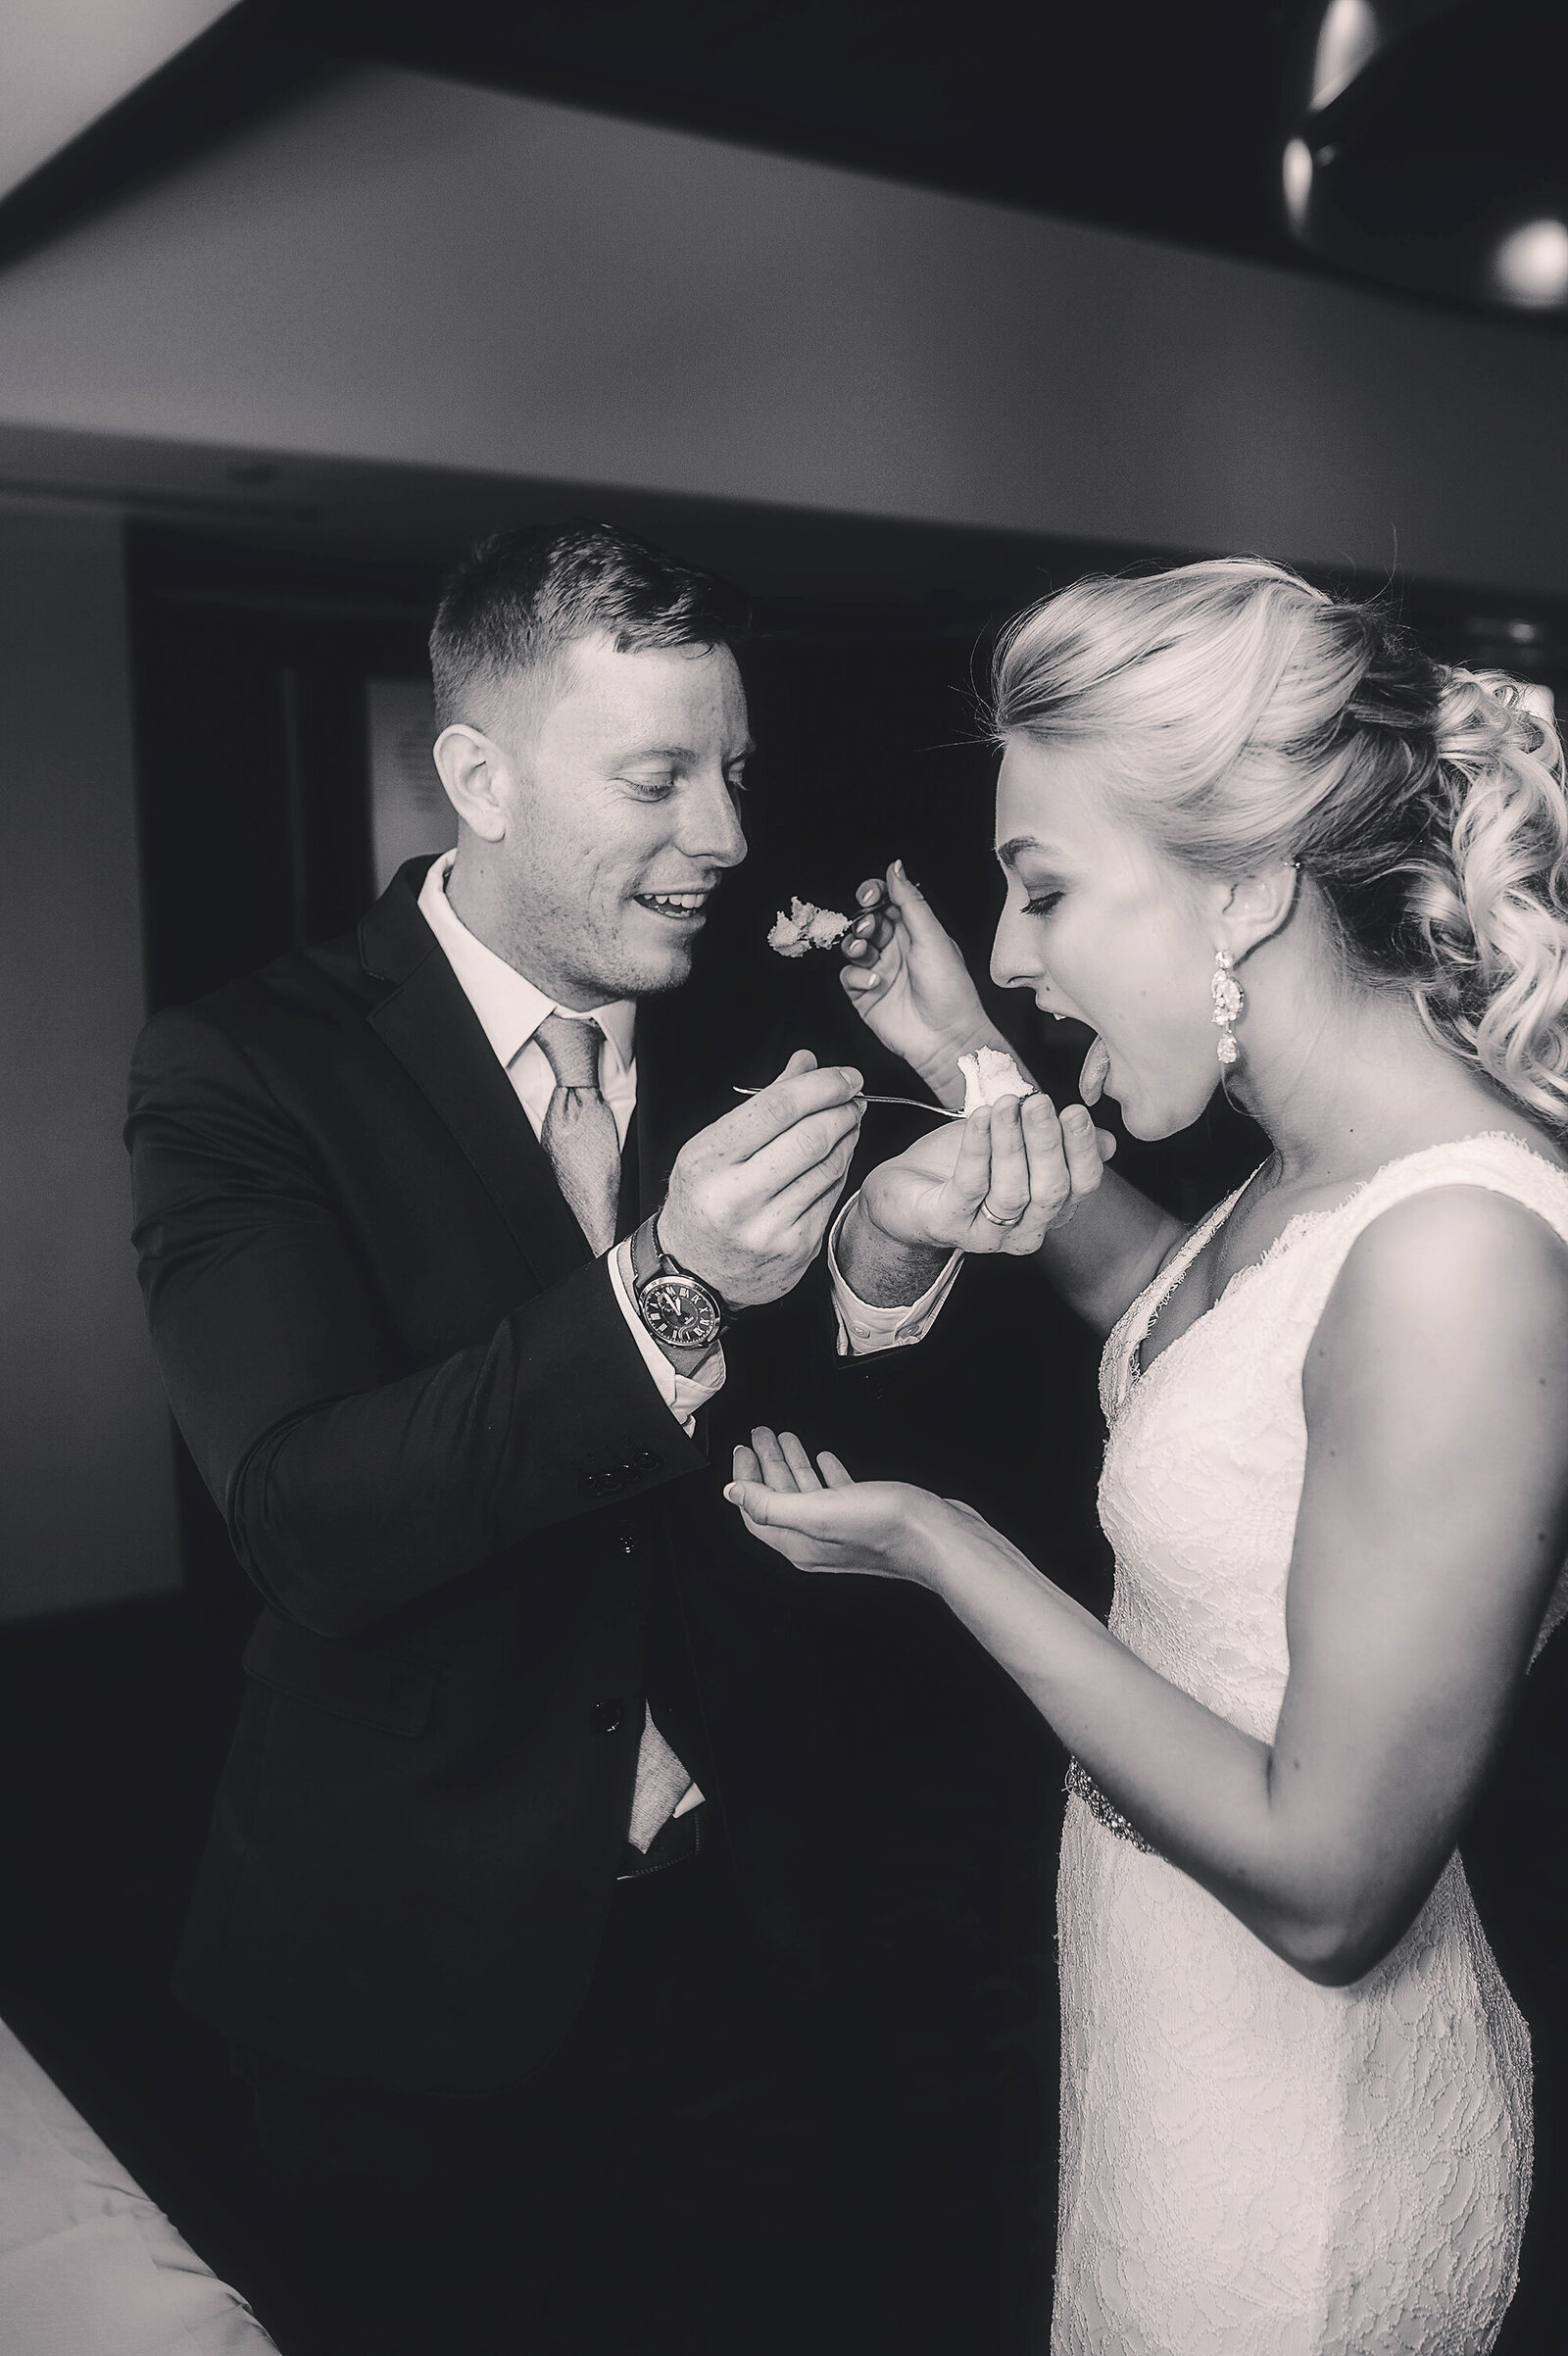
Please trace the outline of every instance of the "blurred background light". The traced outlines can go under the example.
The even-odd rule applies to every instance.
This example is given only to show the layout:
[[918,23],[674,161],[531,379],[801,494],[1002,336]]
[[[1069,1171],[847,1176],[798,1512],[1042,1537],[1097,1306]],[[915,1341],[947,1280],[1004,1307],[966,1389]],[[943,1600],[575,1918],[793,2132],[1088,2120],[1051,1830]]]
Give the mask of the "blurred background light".
[[1313,67],[1310,106],[1313,112],[1326,106],[1349,85],[1376,52],[1382,39],[1377,17],[1368,0],[1331,0],[1320,26]]
[[1568,226],[1562,220],[1548,217],[1532,221],[1516,228],[1499,242],[1493,266],[1497,290],[1512,302],[1524,305],[1551,306],[1568,302]]
[[1303,224],[1309,200],[1314,168],[1312,154],[1304,140],[1296,136],[1287,143],[1282,157],[1282,173],[1285,202],[1292,224],[1298,229]]

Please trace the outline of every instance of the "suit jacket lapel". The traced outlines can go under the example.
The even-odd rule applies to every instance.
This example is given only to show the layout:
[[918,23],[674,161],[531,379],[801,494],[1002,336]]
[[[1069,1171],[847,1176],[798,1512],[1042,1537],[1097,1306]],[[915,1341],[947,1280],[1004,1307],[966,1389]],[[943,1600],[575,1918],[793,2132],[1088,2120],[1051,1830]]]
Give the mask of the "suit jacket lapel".
[[368,973],[393,985],[367,1014],[369,1026],[403,1065],[455,1140],[498,1208],[522,1257],[543,1289],[594,1256],[560,1190],[552,1165],[461,986],[415,904],[428,859],[419,859],[404,867],[360,927],[361,955]]

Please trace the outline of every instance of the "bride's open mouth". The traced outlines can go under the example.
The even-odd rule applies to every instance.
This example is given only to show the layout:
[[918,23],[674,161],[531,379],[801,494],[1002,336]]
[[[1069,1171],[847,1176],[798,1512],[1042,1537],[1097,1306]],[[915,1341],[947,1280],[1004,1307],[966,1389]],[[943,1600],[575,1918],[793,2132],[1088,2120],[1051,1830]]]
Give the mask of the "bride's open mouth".
[[1110,1061],[1108,1049],[1101,1036],[1097,1032],[1082,1067],[1080,1077],[1080,1093],[1085,1106],[1093,1106],[1101,1098],[1108,1077]]

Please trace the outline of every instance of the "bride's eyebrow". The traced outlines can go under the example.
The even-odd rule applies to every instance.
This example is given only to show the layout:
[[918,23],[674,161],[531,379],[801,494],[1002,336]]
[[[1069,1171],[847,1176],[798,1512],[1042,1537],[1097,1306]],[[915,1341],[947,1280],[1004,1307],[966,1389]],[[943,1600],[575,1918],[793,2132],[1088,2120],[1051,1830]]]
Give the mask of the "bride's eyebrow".
[[997,849],[996,856],[1003,867],[1015,866],[1018,857],[1025,852],[1033,852],[1057,864],[1061,862],[1062,855],[1056,847],[1028,835],[1021,835],[1011,838]]

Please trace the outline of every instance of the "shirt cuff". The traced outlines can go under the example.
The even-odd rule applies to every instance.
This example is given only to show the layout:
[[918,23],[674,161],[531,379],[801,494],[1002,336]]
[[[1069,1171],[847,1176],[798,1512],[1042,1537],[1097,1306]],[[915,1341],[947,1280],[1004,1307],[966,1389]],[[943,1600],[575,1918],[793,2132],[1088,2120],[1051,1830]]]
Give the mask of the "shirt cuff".
[[933,1284],[912,1304],[882,1307],[863,1302],[852,1290],[839,1267],[836,1248],[843,1223],[858,1194],[845,1203],[830,1229],[827,1255],[834,1307],[838,1323],[838,1355],[869,1354],[919,1343],[930,1329],[952,1290],[964,1255],[956,1251]]
[[727,1373],[722,1345],[717,1345],[690,1374],[677,1370],[640,1320],[630,1291],[629,1245],[623,1242],[610,1251],[607,1260],[612,1292],[662,1399],[689,1438],[695,1436],[696,1413],[721,1390]]

